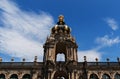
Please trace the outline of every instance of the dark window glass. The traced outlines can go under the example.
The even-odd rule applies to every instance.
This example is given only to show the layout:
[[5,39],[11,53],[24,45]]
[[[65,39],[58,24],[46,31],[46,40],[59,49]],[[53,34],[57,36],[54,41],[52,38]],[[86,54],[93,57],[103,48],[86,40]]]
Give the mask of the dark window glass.
[[16,74],[12,74],[14,75],[11,75],[10,79],[18,79],[18,76]]
[[5,75],[4,74],[0,74],[0,79],[5,79]]
[[105,73],[102,77],[102,79],[110,79],[110,76],[106,74]]
[[115,79],[120,79],[120,74],[116,74],[115,77]]
[[31,79],[29,74],[25,74],[22,79]]
[[95,74],[91,74],[90,77],[90,79],[98,79],[97,75]]

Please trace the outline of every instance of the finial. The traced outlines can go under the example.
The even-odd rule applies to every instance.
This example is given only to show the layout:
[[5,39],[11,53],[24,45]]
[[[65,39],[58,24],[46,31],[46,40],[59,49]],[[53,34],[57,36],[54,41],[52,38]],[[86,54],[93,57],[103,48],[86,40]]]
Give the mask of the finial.
[[98,65],[98,58],[95,58],[96,62],[96,65]]
[[98,62],[98,58],[95,58],[96,62]]
[[12,63],[14,61],[14,57],[12,57],[11,59]]
[[25,58],[23,58],[22,61],[25,62]]
[[64,21],[64,17],[65,16],[61,15],[57,18],[59,19],[58,24],[59,25],[64,25],[65,24]]
[[34,61],[35,62],[37,62],[37,56],[35,56]]
[[117,61],[120,62],[120,58],[118,57],[117,56]]
[[86,56],[84,56],[84,61],[86,61]]
[[109,58],[105,59],[108,61],[106,62],[109,62]]

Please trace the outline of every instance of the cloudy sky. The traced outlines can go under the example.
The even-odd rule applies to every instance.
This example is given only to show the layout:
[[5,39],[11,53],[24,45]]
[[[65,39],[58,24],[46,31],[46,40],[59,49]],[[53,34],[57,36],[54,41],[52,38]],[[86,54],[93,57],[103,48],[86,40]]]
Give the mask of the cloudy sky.
[[[120,5],[119,6],[120,2],[119,0],[75,0],[77,1],[69,0],[63,0],[65,1],[59,0],[29,0],[0,0],[0,57],[2,57],[4,62],[5,61],[10,61],[11,58],[15,58],[15,61],[20,61],[23,59],[21,58],[26,58],[26,61],[33,61],[34,57],[34,56],[38,56],[38,61],[42,61],[43,57],[43,44],[45,43],[46,37],[50,35],[50,30],[58,20],[58,16],[61,14],[65,16],[65,21],[68,26],[72,29],[72,34],[76,39],[76,41],[79,47],[78,48],[78,59],[79,61],[83,61],[83,56],[87,56],[87,60],[90,61],[95,61],[95,58],[98,58],[100,62],[101,61],[106,61],[106,58],[110,58],[110,61],[116,61],[117,57],[120,57],[120,9],[119,11]],[[62,56],[58,58],[62,59]]]

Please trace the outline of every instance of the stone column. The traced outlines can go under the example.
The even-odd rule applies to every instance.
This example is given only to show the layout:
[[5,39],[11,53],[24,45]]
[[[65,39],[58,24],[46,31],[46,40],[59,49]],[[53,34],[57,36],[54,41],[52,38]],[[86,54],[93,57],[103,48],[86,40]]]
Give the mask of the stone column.
[[46,59],[44,60],[48,60],[49,56],[49,49],[48,47],[45,54],[47,55],[45,55]]
[[102,74],[100,74],[99,77],[99,79],[102,79]]
[[112,73],[110,77],[112,79],[114,79],[114,75]]
[[70,48],[70,50],[72,61],[74,58],[73,48]]
[[51,78],[52,73],[50,69],[49,68],[48,75],[48,79],[52,79]]
[[75,48],[73,48],[74,52],[73,50],[74,55],[74,59],[76,62],[76,55]]
[[69,72],[69,79],[72,79],[72,72]]
[[89,79],[90,77],[90,73],[88,73],[87,78]]
[[67,49],[67,61],[71,59],[71,52],[69,46]]
[[74,79],[77,79],[77,71],[75,69],[74,74]]
[[22,79],[23,76],[21,74],[18,78],[18,79]]
[[10,77],[8,76],[5,77],[6,79],[10,79]]
[[37,75],[39,74],[35,73],[34,73],[32,77],[32,79],[37,79]]
[[10,78],[11,75],[8,73],[10,72],[6,73],[5,77],[6,76],[5,78],[7,79],[11,79]]
[[71,48],[72,56],[73,58],[71,59],[75,60],[75,57],[74,48]]

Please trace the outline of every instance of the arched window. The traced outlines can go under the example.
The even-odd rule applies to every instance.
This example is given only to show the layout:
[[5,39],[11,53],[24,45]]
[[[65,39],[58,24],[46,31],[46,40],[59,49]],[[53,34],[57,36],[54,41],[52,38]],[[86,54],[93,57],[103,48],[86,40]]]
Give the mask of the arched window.
[[22,79],[31,79],[29,74],[25,74]]
[[90,77],[90,79],[98,79],[98,76],[95,74],[91,74]]
[[115,76],[115,79],[120,79],[120,74],[116,73],[118,74],[115,74],[114,78]]
[[103,74],[102,79],[110,79],[110,76],[106,74]]
[[14,75],[11,75],[10,79],[18,79],[18,76],[16,74],[12,74]]
[[59,42],[56,44],[56,48],[55,53],[56,51],[55,57],[55,61],[66,61],[66,54],[67,50],[66,49],[66,44],[63,42]]
[[58,52],[57,56],[57,60],[55,61],[65,61],[65,55],[63,54],[59,54]]
[[4,74],[0,74],[0,79],[5,79],[5,75]]

